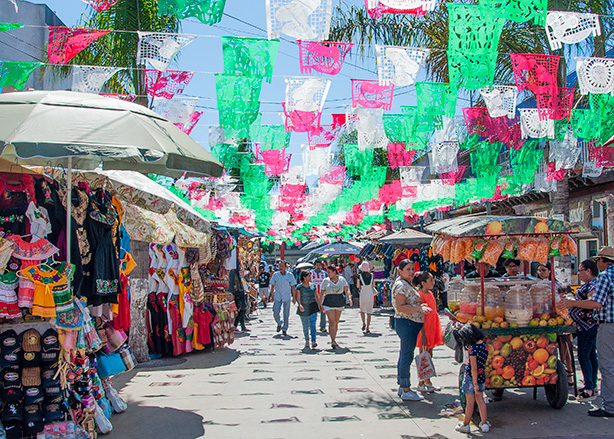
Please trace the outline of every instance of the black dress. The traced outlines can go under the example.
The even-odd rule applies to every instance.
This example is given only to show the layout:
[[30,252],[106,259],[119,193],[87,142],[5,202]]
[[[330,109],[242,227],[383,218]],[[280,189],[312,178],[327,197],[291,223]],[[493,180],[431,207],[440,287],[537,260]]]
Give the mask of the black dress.
[[113,238],[113,229],[118,219],[118,215],[112,203],[110,193],[98,189],[92,196],[91,208],[88,215],[88,227],[92,256],[92,286],[91,293],[88,297],[88,305],[98,306],[104,303],[117,303],[119,290],[119,263]]

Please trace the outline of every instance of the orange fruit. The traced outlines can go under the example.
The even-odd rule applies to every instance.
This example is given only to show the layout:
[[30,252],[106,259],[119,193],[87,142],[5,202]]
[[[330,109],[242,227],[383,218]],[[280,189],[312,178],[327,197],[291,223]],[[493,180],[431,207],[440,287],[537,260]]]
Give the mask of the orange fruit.
[[533,356],[534,360],[541,364],[542,364],[546,363],[550,355],[546,349],[541,348],[536,350],[533,354]]
[[485,234],[488,235],[496,235],[501,234],[502,230],[502,225],[499,221],[496,221],[489,223],[486,228]]
[[535,226],[535,233],[547,233],[549,229],[549,227],[545,221],[539,221]]

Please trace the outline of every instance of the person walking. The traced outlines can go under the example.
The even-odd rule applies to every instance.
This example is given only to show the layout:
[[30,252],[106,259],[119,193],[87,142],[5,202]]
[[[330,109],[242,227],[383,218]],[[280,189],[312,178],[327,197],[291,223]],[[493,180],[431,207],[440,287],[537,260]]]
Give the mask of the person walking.
[[370,273],[368,261],[363,261],[359,267],[360,273],[358,276],[357,285],[360,292],[359,294],[360,302],[360,312],[362,323],[362,329],[363,333],[368,334],[370,333],[370,329],[371,315],[373,311],[373,305],[375,292],[374,287],[374,277],[372,273]]
[[[432,292],[435,282],[433,275],[427,271],[416,273],[412,281],[412,286],[417,289],[420,295],[421,302],[426,304],[432,310],[424,315],[424,325],[417,340],[417,346],[422,354],[426,350],[433,359],[433,351],[434,347],[443,345],[443,336],[440,319],[437,311],[437,304]],[[430,393],[441,390],[441,387],[434,386],[430,379],[423,381],[419,381],[417,390],[423,393]]]
[[[288,328],[291,302],[295,296],[295,289],[296,281],[293,274],[287,271],[287,263],[284,261],[279,261],[279,270],[272,275],[270,282],[270,296],[269,300],[273,302],[273,312],[275,320],[277,324],[277,332],[282,331],[283,336],[287,336],[287,332]],[[280,316],[280,312],[283,306],[283,320]]]
[[477,328],[470,324],[465,324],[464,326],[453,331],[453,336],[457,342],[469,351],[469,356],[465,368],[464,376],[462,384],[462,391],[465,395],[466,399],[466,403],[464,421],[457,424],[456,431],[463,433],[470,433],[470,422],[472,418],[475,404],[477,402],[481,420],[479,427],[482,433],[486,433],[490,431],[490,424],[487,420],[487,409],[483,395],[485,388],[485,367],[488,356],[488,347],[484,340],[484,334]]
[[[327,271],[323,269],[323,264],[322,260],[317,259],[314,264],[314,269],[311,273],[311,282],[316,288],[318,296],[321,296],[321,285],[324,280],[328,277]],[[320,332],[325,333],[327,332],[326,327],[327,318],[325,312],[320,312],[320,322],[319,324]]]
[[347,283],[352,297],[356,297],[358,294],[355,284],[355,279],[356,275],[353,263],[349,260],[347,264],[341,273],[345,279]]
[[400,348],[397,366],[397,382],[399,386],[398,393],[402,400],[409,401],[418,401],[424,398],[410,389],[410,368],[413,358],[418,336],[424,324],[424,315],[432,310],[425,304],[421,303],[419,294],[411,285],[415,272],[414,263],[407,259],[400,261],[398,269],[398,276],[392,288],[392,301],[395,312],[394,320],[395,330],[400,339]]
[[299,276],[300,284],[295,288],[296,294],[295,300],[299,305],[297,314],[301,317],[305,342],[305,348],[309,348],[309,335],[311,332],[311,348],[314,349],[317,347],[316,338],[316,321],[320,306],[317,300],[317,294],[316,287],[310,283],[311,274],[307,272],[301,272]]
[[[599,324],[594,315],[593,311],[575,307],[569,308],[569,315],[573,320],[577,328],[577,339],[578,359],[584,379],[584,387],[579,391],[578,400],[590,400],[594,399],[597,393],[596,387],[597,385],[598,362],[596,342]],[[581,263],[578,272],[578,276],[583,285],[575,292],[575,300],[579,301],[584,300],[591,299],[594,293],[595,285],[599,272],[597,265],[593,260],[587,259]]]
[[589,416],[602,417],[614,417],[614,251],[613,247],[603,246],[595,257],[600,274],[595,281],[593,294],[590,299],[582,300],[575,300],[563,299],[556,306],[563,308],[575,307],[585,309],[596,310],[596,316],[599,323],[599,328],[597,332],[596,344],[599,362],[598,366],[601,373],[601,388],[602,406],[588,411]]
[[265,271],[265,267],[262,263],[259,268],[258,278],[257,276],[259,287],[259,295],[263,303],[263,308],[267,308],[267,303],[269,296],[269,286],[271,275],[269,272]]
[[328,266],[327,271],[329,277],[322,282],[321,289],[320,304],[327,316],[329,324],[329,334],[331,341],[331,348],[335,350],[338,346],[336,339],[340,317],[346,303],[346,296],[350,306],[352,306],[352,300],[348,284],[344,278],[340,276],[335,266]]
[[237,315],[234,322],[235,328],[241,327],[242,331],[246,332],[247,330],[245,322],[245,318],[247,310],[247,299],[239,269],[232,269],[229,273],[229,290],[233,295],[236,307],[237,307]]

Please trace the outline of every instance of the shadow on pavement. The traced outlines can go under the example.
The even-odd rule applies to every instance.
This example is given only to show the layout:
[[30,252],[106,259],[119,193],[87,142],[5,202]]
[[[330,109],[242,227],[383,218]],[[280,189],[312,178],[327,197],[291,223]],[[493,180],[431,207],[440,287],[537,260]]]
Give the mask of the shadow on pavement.
[[126,412],[113,417],[112,422],[115,429],[104,438],[115,439],[123,439],[128,437],[131,439],[171,437],[175,439],[194,439],[204,437],[205,433],[202,416],[192,412],[179,410],[174,408],[142,406],[135,404],[129,404]]

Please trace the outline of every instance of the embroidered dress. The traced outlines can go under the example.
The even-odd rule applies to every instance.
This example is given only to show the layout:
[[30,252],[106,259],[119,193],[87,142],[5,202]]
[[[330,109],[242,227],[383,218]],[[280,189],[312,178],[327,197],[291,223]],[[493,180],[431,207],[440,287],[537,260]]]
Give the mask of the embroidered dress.
[[18,301],[16,291],[18,284],[18,279],[16,274],[10,271],[6,271],[0,275],[0,318],[12,319],[19,318],[22,316],[18,306]]
[[[54,299],[53,290],[56,289],[60,291],[66,288],[69,281],[69,279],[63,275],[57,270],[52,269],[45,271],[40,266],[32,266],[19,272],[20,276],[24,277],[34,283],[35,287],[32,308],[32,315],[47,318],[52,318],[56,317],[55,303]],[[71,276],[73,271],[72,267],[66,266],[65,273]]]
[[30,226],[30,232],[33,242],[41,238],[45,238],[51,231],[51,225],[48,211],[43,207],[37,207],[32,200],[28,206],[26,213]]
[[[60,250],[45,239],[40,239],[33,243],[26,242],[20,236],[12,235],[7,238],[15,244],[15,249],[13,253],[13,257],[21,261],[20,270],[23,271],[30,267],[40,264],[40,261],[49,258],[57,253]],[[19,278],[18,302],[19,308],[30,308],[32,307],[35,288],[34,283],[29,279]]]
[[113,239],[113,229],[118,219],[118,215],[110,201],[108,193],[100,190],[93,195],[89,217],[90,244],[93,249],[92,264],[92,288],[87,305],[98,306],[104,303],[117,303],[117,296],[119,292],[119,263]]

